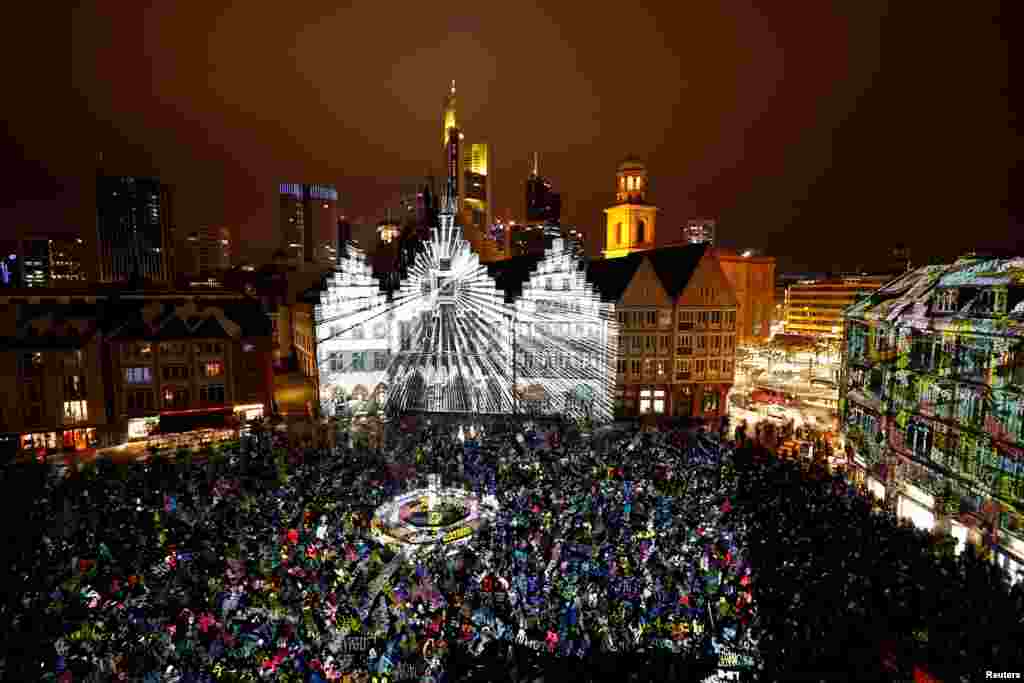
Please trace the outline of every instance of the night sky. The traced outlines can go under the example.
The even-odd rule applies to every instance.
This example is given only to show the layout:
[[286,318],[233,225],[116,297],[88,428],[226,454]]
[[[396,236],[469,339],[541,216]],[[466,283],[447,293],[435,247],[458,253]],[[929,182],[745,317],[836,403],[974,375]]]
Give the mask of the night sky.
[[[158,175],[176,187],[176,221],[179,231],[205,222],[234,225],[246,244],[266,244],[271,235],[276,181],[336,183],[346,215],[375,217],[403,180],[441,171],[440,116],[447,83],[457,80],[460,119],[468,141],[487,141],[492,147],[496,213],[522,214],[523,186],[533,151],[541,153],[541,170],[566,196],[564,220],[603,237],[603,208],[611,202],[616,162],[631,153],[648,161],[660,242],[673,241],[687,217],[717,216],[723,246],[760,247],[779,258],[779,269],[878,266],[898,240],[909,244],[916,259],[953,256],[973,246],[1021,247],[1021,226],[1009,203],[1009,172],[1021,151],[1008,101],[1008,20],[993,3],[765,2],[668,3],[649,11],[631,3],[553,2],[546,9],[528,2],[360,3],[339,10],[337,2],[237,3],[218,11],[212,1],[176,0],[141,9],[128,2],[88,2],[67,17],[27,17],[4,50],[13,72],[5,90],[7,126],[0,150],[12,169],[0,193],[0,230],[25,232],[91,229],[94,158],[102,149],[108,172]],[[45,28],[54,49],[42,49],[32,28]]]

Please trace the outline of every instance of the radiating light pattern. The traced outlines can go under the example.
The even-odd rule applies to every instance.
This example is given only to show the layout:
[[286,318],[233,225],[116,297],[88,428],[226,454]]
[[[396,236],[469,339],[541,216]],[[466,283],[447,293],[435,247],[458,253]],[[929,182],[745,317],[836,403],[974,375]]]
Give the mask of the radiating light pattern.
[[512,304],[468,244],[449,209],[441,214],[440,224],[410,267],[406,278],[389,302],[381,292],[362,253],[353,248],[341,260],[315,310],[322,405],[326,414],[333,414],[342,399],[376,399],[388,412],[553,413],[604,420],[610,418],[616,335],[612,305],[603,303],[594,288],[586,282],[581,262],[562,240],[555,240],[523,284],[523,293]]

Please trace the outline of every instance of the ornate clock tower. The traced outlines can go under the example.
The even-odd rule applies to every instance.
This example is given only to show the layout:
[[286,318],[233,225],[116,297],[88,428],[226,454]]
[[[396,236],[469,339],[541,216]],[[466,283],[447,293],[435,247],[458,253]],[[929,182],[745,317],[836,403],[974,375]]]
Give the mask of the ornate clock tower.
[[616,204],[604,210],[607,217],[605,258],[614,258],[654,248],[655,242],[655,225],[657,208],[646,201],[648,186],[647,170],[642,162],[633,157],[629,157],[619,164],[616,176]]

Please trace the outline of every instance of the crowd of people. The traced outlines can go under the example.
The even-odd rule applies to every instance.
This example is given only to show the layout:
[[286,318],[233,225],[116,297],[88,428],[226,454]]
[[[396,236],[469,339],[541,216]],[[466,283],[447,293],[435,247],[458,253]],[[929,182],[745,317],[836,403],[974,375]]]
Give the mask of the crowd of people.
[[[144,465],[121,468],[101,464],[95,476],[58,480],[41,467],[27,470],[40,481],[5,482],[33,495],[27,503],[14,496],[6,502],[26,517],[12,529],[9,595],[0,615],[7,638],[5,680],[515,681],[520,680],[709,680],[729,670],[748,680],[789,680],[816,671],[822,679],[900,676],[922,662],[943,673],[967,671],[972,664],[1020,664],[1020,594],[969,553],[957,559],[936,555],[921,534],[869,509],[870,503],[837,479],[804,477],[798,467],[773,459],[737,431],[739,449],[704,430],[612,430],[583,435],[569,425],[508,423],[463,428],[402,421],[408,427],[375,451],[347,445],[332,450],[292,447],[280,433],[246,437],[226,461],[186,464],[152,459]],[[417,548],[375,541],[370,524],[377,506],[399,493],[423,486],[426,473],[440,473],[445,484],[497,499],[498,516],[464,543]]]

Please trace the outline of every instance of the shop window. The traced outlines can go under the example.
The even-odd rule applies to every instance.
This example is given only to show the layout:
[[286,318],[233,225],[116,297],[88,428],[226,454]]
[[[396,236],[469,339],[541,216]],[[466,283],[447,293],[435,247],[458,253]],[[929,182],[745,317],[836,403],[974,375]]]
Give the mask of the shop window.
[[133,367],[125,368],[125,381],[130,384],[150,384],[152,381],[152,368],[147,366],[141,367]]
[[717,412],[719,408],[719,396],[717,392],[711,391],[703,393],[702,404],[702,412],[708,413],[711,412]]

